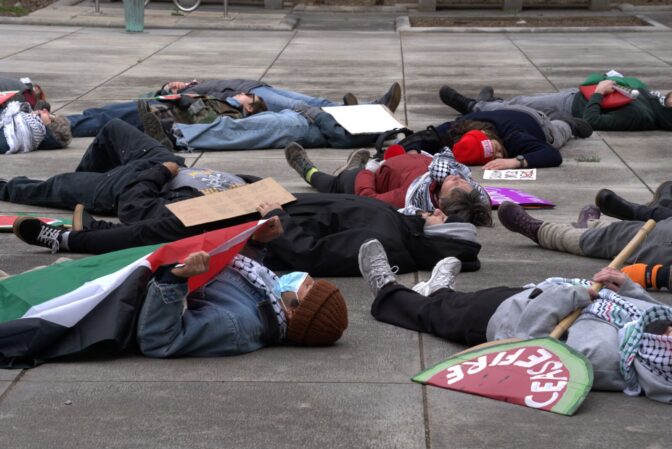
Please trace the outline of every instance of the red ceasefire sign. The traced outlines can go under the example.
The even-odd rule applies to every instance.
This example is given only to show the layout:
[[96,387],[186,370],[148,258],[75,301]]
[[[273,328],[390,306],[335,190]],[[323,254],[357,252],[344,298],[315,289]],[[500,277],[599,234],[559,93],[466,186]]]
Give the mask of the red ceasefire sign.
[[541,410],[567,415],[572,415],[578,408],[589,392],[593,381],[593,373],[591,364],[584,356],[555,339],[548,337],[512,343],[504,343],[460,354],[416,375],[412,380],[420,383],[473,394]]

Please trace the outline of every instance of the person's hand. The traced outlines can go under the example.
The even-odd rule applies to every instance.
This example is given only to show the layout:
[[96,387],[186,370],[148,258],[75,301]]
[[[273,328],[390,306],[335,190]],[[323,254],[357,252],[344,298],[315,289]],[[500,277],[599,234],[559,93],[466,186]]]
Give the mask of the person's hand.
[[283,234],[284,231],[279,217],[275,216],[271,218],[254,233],[252,237],[254,240],[262,243],[266,243],[274,239]]
[[41,109],[39,110],[33,111],[33,114],[39,116],[40,119],[44,125],[49,125],[52,121],[52,117],[48,110],[46,109]]
[[188,83],[180,81],[172,81],[167,83],[163,86],[163,90],[169,91],[170,92],[174,94],[181,90],[186,88],[188,85]]
[[672,326],[668,326],[666,330],[664,331],[663,335],[665,336],[672,337]]
[[499,159],[495,159],[485,164],[482,168],[484,170],[496,170],[517,169],[521,168],[520,163],[517,159],[513,158],[501,158]]
[[592,281],[602,283],[604,287],[609,289],[615,292],[618,292],[626,282],[627,278],[625,274],[614,268],[608,267],[604,267],[597,273],[593,276]]
[[191,254],[186,258],[181,266],[173,268],[170,272],[175,276],[183,278],[187,278],[201,274],[206,273],[209,268],[210,255],[204,251],[199,251]]
[[171,177],[175,178],[179,172],[180,168],[178,164],[172,161],[167,161],[161,164],[168,169],[171,174]]
[[170,171],[172,179],[173,178],[178,175],[179,170],[179,166],[176,162],[168,161],[161,164],[165,167]]
[[266,216],[267,215],[272,211],[277,209],[282,210],[282,208],[280,204],[276,202],[271,203],[263,201],[256,208],[256,209],[262,217]]
[[614,92],[614,86],[615,82],[611,80],[603,80],[598,83],[595,90],[595,93],[600,93],[598,94],[606,95],[611,93]]

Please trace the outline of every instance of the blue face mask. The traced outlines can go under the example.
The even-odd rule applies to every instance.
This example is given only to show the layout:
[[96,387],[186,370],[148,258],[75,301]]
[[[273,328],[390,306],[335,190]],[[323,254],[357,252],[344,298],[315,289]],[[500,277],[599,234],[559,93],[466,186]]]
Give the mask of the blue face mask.
[[229,105],[235,108],[240,108],[241,106],[241,105],[240,101],[233,97],[229,97],[224,100],[229,104]]
[[305,272],[294,272],[281,276],[279,279],[273,290],[274,295],[280,298],[283,292],[297,292],[308,276],[309,274]]

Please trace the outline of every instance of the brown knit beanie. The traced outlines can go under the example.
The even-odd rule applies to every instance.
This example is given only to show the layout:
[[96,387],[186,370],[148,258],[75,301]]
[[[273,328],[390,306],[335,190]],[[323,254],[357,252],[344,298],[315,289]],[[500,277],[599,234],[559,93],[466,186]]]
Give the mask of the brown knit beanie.
[[46,125],[51,132],[54,137],[65,147],[69,144],[72,139],[71,129],[69,120],[65,116],[61,115],[55,115],[52,119],[50,124]]
[[346,328],[348,323],[346,303],[338,288],[334,285],[324,280],[317,280],[296,309],[288,325],[287,339],[295,344],[309,346],[320,346],[332,344],[338,340]]

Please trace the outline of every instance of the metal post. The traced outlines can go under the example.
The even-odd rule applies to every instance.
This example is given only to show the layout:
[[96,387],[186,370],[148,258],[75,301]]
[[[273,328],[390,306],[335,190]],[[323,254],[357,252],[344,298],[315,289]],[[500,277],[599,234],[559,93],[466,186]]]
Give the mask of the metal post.
[[94,0],[94,11],[96,14],[100,14],[101,13],[100,8],[100,0]]
[[225,19],[229,19],[228,12],[228,0],[223,0],[224,12],[224,17]]

